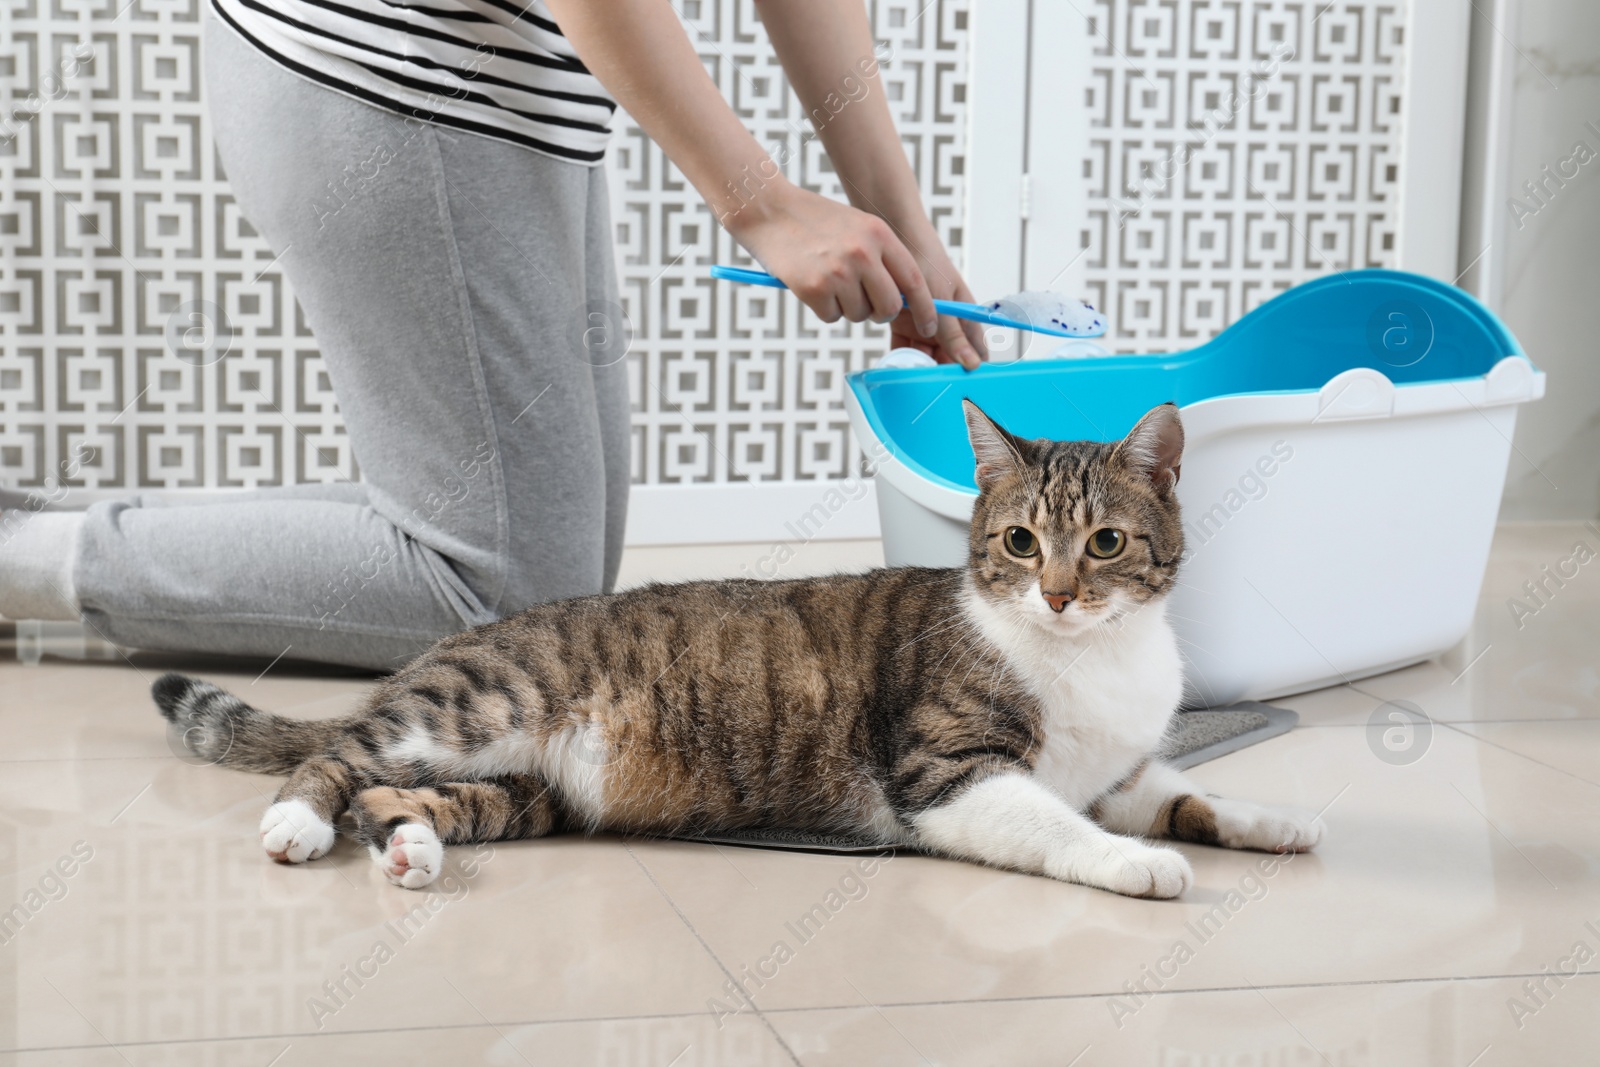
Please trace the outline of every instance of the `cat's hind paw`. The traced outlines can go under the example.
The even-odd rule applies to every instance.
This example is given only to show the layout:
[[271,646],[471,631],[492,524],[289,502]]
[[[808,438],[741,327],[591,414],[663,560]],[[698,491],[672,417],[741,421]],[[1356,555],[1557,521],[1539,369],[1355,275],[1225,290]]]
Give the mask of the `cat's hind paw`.
[[1076,865],[1068,880],[1130,896],[1157,899],[1171,899],[1179,896],[1193,885],[1192,869],[1187,859],[1174,849],[1147,845],[1130,839],[1118,838],[1105,841],[1105,846],[1092,861]]
[[374,859],[389,881],[394,885],[410,889],[422,888],[436,880],[442,868],[443,846],[434,830],[423,823],[406,823],[395,828],[383,849],[372,848]]
[[331,849],[336,836],[334,827],[319,816],[308,804],[300,800],[274,802],[266,811],[260,825],[261,844],[271,859],[280,863],[296,864],[322,857]]
[[1325,834],[1325,825],[1316,814],[1308,810],[1292,807],[1267,806],[1244,801],[1215,798],[1211,800],[1215,813],[1218,843],[1230,848],[1285,853],[1310,851],[1319,844]]

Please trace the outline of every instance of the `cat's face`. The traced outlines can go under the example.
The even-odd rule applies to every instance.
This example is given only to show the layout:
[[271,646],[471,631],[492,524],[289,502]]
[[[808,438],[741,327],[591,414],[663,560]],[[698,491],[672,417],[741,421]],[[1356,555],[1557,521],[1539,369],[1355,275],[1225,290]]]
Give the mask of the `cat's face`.
[[1102,625],[1170,591],[1184,547],[1175,487],[1181,463],[1183,432],[1176,406],[1167,403],[1148,412],[1120,443],[1024,441],[1006,432],[969,400],[964,403],[980,495],[974,509],[969,545],[969,570],[980,597],[1050,632],[1068,635]]

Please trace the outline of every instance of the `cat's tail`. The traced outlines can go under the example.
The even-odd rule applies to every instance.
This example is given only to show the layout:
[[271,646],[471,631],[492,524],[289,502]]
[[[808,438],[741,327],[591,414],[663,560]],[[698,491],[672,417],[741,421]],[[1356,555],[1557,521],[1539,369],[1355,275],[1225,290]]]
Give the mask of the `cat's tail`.
[[152,697],[169,724],[170,741],[175,753],[188,762],[218,764],[261,773],[287,775],[308,758],[330,747],[346,724],[341,720],[310,721],[274,715],[251,707],[238,698],[209,683],[175,673],[167,673],[152,684]]

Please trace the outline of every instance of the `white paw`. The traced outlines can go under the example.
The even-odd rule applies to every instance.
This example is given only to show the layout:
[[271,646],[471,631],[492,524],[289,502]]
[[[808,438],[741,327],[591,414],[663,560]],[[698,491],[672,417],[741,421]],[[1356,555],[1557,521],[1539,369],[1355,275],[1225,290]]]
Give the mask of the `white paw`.
[[430,884],[438,877],[442,868],[443,848],[433,828],[419,823],[409,823],[396,827],[384,849],[372,848],[371,852],[375,861],[392,884],[409,889],[421,888]]
[[264,849],[273,860],[282,863],[300,863],[325,855],[333,845],[336,836],[334,827],[325,821],[305,802],[298,800],[275,802],[268,808],[260,824],[260,837]]
[[1097,849],[1093,858],[1075,865],[1068,880],[1131,896],[1161,899],[1176,898],[1193,885],[1193,874],[1189,862],[1182,854],[1171,848],[1150,846],[1132,839],[1107,835],[1103,848]]
[[1218,799],[1211,800],[1214,807],[1219,844],[1232,848],[1279,852],[1304,852],[1315,848],[1325,834],[1325,824],[1314,813],[1304,809],[1289,807],[1271,807],[1244,801]]

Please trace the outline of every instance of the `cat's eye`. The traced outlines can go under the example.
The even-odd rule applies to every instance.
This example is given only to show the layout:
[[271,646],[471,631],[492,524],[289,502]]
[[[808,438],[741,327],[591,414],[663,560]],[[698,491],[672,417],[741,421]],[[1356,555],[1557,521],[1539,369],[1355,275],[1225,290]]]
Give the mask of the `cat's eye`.
[[1019,526],[1013,526],[1006,530],[1004,536],[1004,542],[1007,549],[1010,553],[1018,557],[1026,558],[1034,556],[1038,552],[1039,546],[1038,540],[1030,530]]
[[1101,559],[1114,558],[1122,552],[1126,545],[1127,538],[1122,531],[1104,527],[1090,535],[1087,545],[1089,555]]

